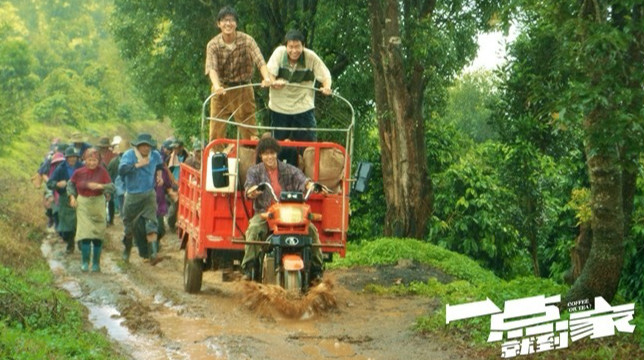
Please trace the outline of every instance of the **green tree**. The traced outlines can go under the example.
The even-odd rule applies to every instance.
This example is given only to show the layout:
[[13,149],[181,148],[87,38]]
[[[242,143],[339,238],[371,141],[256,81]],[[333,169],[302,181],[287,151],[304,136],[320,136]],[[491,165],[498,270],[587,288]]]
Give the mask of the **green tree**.
[[565,142],[548,139],[549,135],[560,133],[569,138],[583,141],[583,151],[586,158],[591,210],[592,245],[587,263],[568,295],[568,299],[590,298],[599,295],[611,300],[617,289],[623,262],[624,238],[631,226],[637,162],[642,151],[643,125],[642,107],[644,68],[642,46],[644,27],[643,5],[637,1],[569,1],[522,2],[525,38],[517,44],[535,57],[517,57],[512,61],[525,71],[525,62],[533,62],[530,71],[514,72],[507,84],[518,96],[509,97],[516,102],[506,109],[516,115],[501,134],[518,133],[532,134],[533,143],[542,151],[556,153],[566,149]]
[[[7,24],[13,24],[8,41],[3,41],[3,45],[10,46],[12,41],[24,41],[22,59],[13,61],[21,71],[12,70],[14,74],[29,72],[28,78],[33,87],[21,92],[22,102],[15,98],[10,101],[11,106],[17,107],[22,103],[31,102],[28,110],[12,115],[15,124],[29,123],[34,120],[59,124],[68,124],[82,128],[91,122],[100,121],[124,121],[136,119],[149,118],[150,114],[138,95],[133,94],[133,87],[124,72],[125,67],[119,57],[118,50],[106,30],[106,22],[111,10],[111,0],[72,1],[60,1],[13,0],[3,2],[2,29],[9,29]],[[2,82],[7,87],[19,88],[15,82]],[[3,91],[3,94],[18,94],[16,91]],[[15,50],[12,56],[18,56]],[[2,52],[8,56],[11,52]],[[4,111],[10,108],[3,106]],[[4,9],[12,9],[9,13]]]
[[528,241],[514,224],[521,214],[516,193],[504,184],[499,167],[511,148],[497,143],[487,142],[473,147],[459,158],[444,171],[435,175],[436,182],[435,213],[430,234],[431,240],[451,250],[465,254],[475,259],[501,277],[508,278],[528,274],[530,270],[529,262],[524,261],[528,255]]
[[[563,124],[559,119],[566,114],[559,114],[559,95],[564,91],[569,74],[563,70],[553,54],[562,51],[548,27],[534,27],[525,28],[508,49],[508,63],[497,72],[499,93],[494,99],[490,121],[499,136],[499,141],[509,148],[508,155],[500,165],[505,186],[509,187],[516,194],[521,216],[515,222],[515,226],[528,238],[534,273],[540,276],[554,275],[559,278],[567,269],[561,269],[570,263],[568,245],[575,235],[572,231],[575,221],[570,219],[571,213],[564,205],[573,189],[588,185],[584,162],[581,125],[573,123]],[[527,15],[523,22],[529,24],[536,20]]]
[[[315,50],[330,68],[334,79],[334,88],[353,103],[359,113],[369,110],[372,91],[364,84],[371,79],[366,56],[360,58],[360,54],[367,54],[368,29],[360,25],[360,18],[365,18],[365,11],[354,2],[349,1],[327,2],[304,2],[292,0],[276,2],[256,1],[167,2],[161,1],[152,1],[141,3],[122,0],[116,0],[112,26],[112,30],[126,60],[130,66],[132,75],[144,95],[146,101],[157,114],[170,117],[174,128],[185,137],[198,135],[202,101],[210,94],[210,81],[204,73],[205,49],[207,42],[219,32],[216,26],[216,13],[225,5],[232,5],[239,14],[238,30],[245,32],[254,37],[266,59],[281,41],[286,31],[292,28],[299,28],[306,36],[306,46]],[[266,91],[260,90],[255,94],[259,102],[266,102]],[[369,121],[364,120],[359,123],[359,128]]]
[[9,3],[2,3],[0,7],[0,53],[0,117],[3,123],[3,129],[0,133],[0,149],[8,145],[14,137],[20,133],[26,126],[23,116],[31,91],[36,87],[36,80],[32,72],[33,57],[24,38],[29,33],[17,13],[17,9]]
[[36,120],[53,124],[66,124],[81,128],[93,121],[100,120],[106,120],[105,113],[101,112],[97,106],[100,100],[100,92],[95,88],[86,85],[81,77],[73,71],[68,69],[56,69],[43,80],[43,84],[39,87],[38,94],[36,99],[37,103],[34,109],[34,116]]
[[489,122],[492,111],[489,107],[494,101],[495,92],[493,72],[480,70],[479,71],[466,73],[459,77],[455,82],[448,90],[448,100],[444,117],[455,123],[460,132],[467,135],[478,143],[497,138],[496,132]]
[[474,57],[476,50],[475,36],[477,31],[489,28],[502,2],[451,1],[447,2],[426,1],[402,2],[394,0],[369,0],[368,4],[371,30],[371,58],[374,76],[375,99],[381,148],[381,159],[387,208],[385,235],[425,238],[428,220],[433,208],[431,179],[427,166],[427,151],[425,141],[425,129],[435,105],[443,99],[447,86],[466,63]]

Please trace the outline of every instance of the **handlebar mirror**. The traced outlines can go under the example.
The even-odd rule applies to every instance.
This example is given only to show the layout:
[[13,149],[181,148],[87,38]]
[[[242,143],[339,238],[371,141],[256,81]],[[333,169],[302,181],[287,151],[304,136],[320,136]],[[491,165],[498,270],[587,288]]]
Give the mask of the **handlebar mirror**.
[[365,193],[368,189],[369,181],[373,171],[373,164],[369,162],[360,162],[357,167],[355,176],[356,180],[352,185],[351,192],[352,195],[358,193]]

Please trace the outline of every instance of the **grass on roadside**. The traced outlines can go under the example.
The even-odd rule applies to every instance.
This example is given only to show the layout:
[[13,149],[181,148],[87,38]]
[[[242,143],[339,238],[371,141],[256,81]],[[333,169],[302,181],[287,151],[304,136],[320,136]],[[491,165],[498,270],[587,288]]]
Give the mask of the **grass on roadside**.
[[[453,282],[443,283],[434,278],[430,278],[425,282],[413,282],[407,285],[401,284],[387,287],[375,284],[366,286],[365,290],[377,294],[400,296],[424,296],[438,299],[441,304],[435,312],[427,314],[417,319],[414,328],[417,332],[434,336],[447,337],[459,344],[464,351],[477,358],[498,359],[501,355],[501,342],[488,343],[487,339],[490,332],[490,315],[466,320],[456,321],[446,324],[446,304],[455,305],[490,299],[502,310],[506,300],[516,299],[541,295],[550,296],[559,294],[563,297],[568,290],[568,286],[557,283],[549,279],[530,277],[523,277],[508,281],[498,278],[491,272],[482,268],[472,259],[429,243],[411,239],[382,238],[374,241],[364,242],[360,244],[349,244],[345,258],[336,260],[331,264],[331,268],[358,266],[396,265],[400,259],[409,259],[435,268],[454,278]],[[595,359],[644,358],[644,314],[640,313],[636,304],[635,319],[630,323],[636,325],[635,333],[619,333],[615,336],[601,339],[584,340],[570,344],[568,349],[543,352],[532,357],[538,359]],[[628,303],[625,299],[615,299],[616,304]],[[567,312],[563,312],[561,316],[568,317]]]
[[[0,155],[0,259],[0,359],[84,359],[111,360],[125,358],[108,339],[107,334],[93,329],[87,320],[87,310],[66,292],[56,288],[53,276],[41,253],[40,242],[45,236],[44,232],[46,221],[42,204],[43,188],[35,189],[30,180],[48,149],[51,137],[59,137],[64,142],[76,129],[61,127],[52,128],[39,123],[33,124]],[[118,134],[127,139],[142,129],[165,136],[169,132],[167,124],[148,122],[129,127],[117,124],[106,124],[102,132],[84,128],[83,133],[93,134],[88,140],[94,144],[99,133]],[[129,146],[125,141],[124,148]]]

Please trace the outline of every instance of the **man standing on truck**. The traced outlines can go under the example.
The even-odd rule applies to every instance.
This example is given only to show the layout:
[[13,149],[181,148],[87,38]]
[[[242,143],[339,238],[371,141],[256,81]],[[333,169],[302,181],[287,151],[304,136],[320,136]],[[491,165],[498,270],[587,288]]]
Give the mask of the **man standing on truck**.
[[150,252],[150,264],[154,265],[159,262],[157,237],[158,233],[157,212],[157,204],[155,186],[162,184],[163,161],[159,152],[155,148],[156,142],[149,133],[140,133],[136,140],[131,142],[132,148],[123,153],[118,169],[118,174],[123,178],[125,193],[122,218],[124,226],[124,245],[123,260],[128,263],[132,245],[134,228],[137,221],[142,217],[145,221],[145,229]]
[[[272,84],[269,93],[269,103],[271,126],[276,127],[303,128],[316,128],[316,121],[314,115],[314,106],[315,92],[312,88],[316,80],[321,84],[320,91],[325,95],[332,94],[331,85],[332,81],[330,71],[316,53],[304,46],[304,36],[299,30],[289,30],[285,36],[285,44],[276,48],[266,64],[272,80]],[[277,140],[316,141],[317,137],[315,131],[274,130],[273,135]],[[295,84],[308,87],[291,86],[287,84]]]
[[[250,84],[253,73],[253,64],[258,68],[262,76],[262,86],[270,86],[270,79],[264,58],[254,39],[247,34],[237,31],[238,17],[236,12],[232,7],[226,6],[219,11],[217,18],[217,27],[222,31],[207,43],[205,73],[209,76],[212,83],[212,92],[217,95],[211,100],[210,117],[215,118],[226,119],[232,115],[237,123],[255,125],[255,101],[253,87],[247,87],[226,91],[226,88]],[[210,120],[209,141],[225,137],[226,123]],[[257,136],[257,130],[250,128],[240,128],[242,140]]]
[[[254,216],[250,219],[246,234],[246,241],[265,241],[268,234],[268,226],[266,220],[262,219],[260,214],[267,211],[272,201],[272,195],[268,192],[256,190],[256,185],[266,182],[270,183],[278,198],[281,191],[305,191],[315,184],[301,171],[296,167],[277,160],[277,156],[280,150],[278,142],[273,137],[262,137],[257,146],[256,152],[261,162],[249,168],[244,186],[248,198],[253,199]],[[252,280],[252,271],[257,263],[260,247],[256,245],[246,245],[242,266],[245,280]],[[311,279],[316,280],[321,278],[323,270],[322,250],[317,246],[312,248],[311,265]],[[315,226],[311,223],[309,227],[309,233],[314,244],[320,244],[319,235]]]

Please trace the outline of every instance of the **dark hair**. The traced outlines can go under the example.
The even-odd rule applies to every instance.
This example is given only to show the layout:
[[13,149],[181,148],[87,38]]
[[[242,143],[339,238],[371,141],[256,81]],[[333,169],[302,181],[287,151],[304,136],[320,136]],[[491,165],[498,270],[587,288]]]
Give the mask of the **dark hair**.
[[279,154],[280,150],[280,146],[277,141],[272,137],[262,137],[260,141],[258,143],[256,151],[256,156],[258,160],[261,160],[261,155],[267,151],[272,150]]
[[230,6],[224,6],[219,12],[217,16],[217,22],[220,22],[224,17],[228,16],[232,16],[234,17],[236,22],[238,22],[238,16],[236,11]]
[[305,41],[304,35],[298,30],[292,29],[287,32],[284,39],[285,39],[285,43],[289,41],[300,41],[303,45]]

